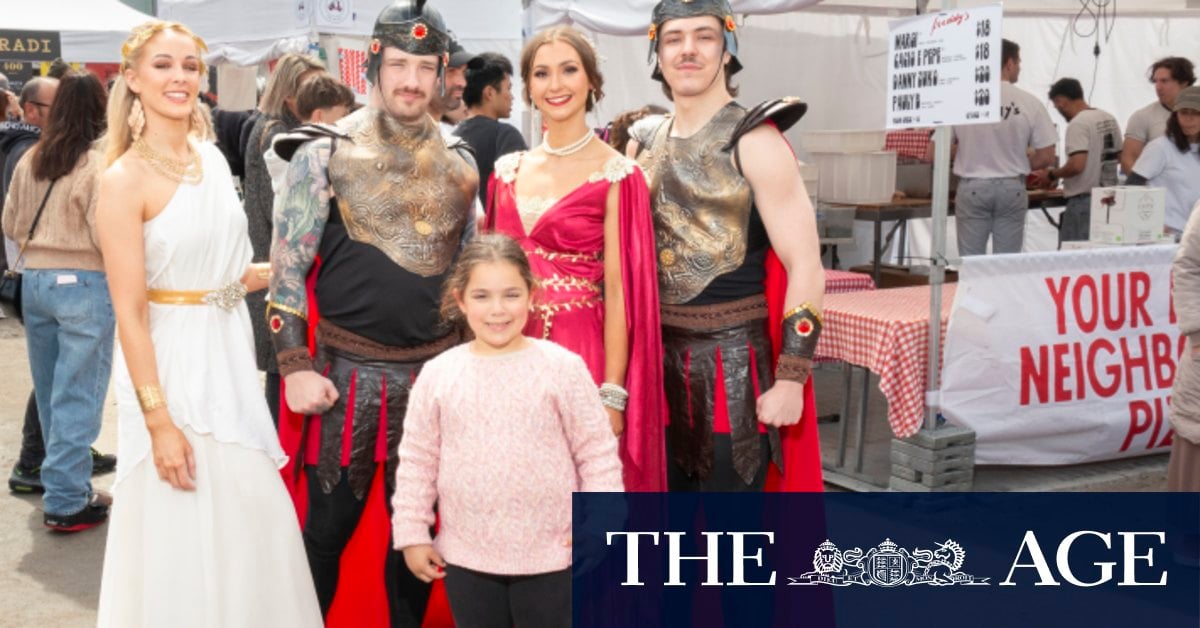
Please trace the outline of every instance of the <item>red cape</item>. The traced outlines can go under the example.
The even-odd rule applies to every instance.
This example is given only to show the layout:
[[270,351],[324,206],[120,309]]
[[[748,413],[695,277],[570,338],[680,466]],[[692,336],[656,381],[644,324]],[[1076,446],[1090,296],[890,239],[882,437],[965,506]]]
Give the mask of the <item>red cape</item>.
[[[765,490],[783,492],[823,492],[823,479],[814,391],[811,376],[804,386],[805,394],[804,408],[800,422],[796,425],[780,429],[784,467],[783,475],[773,464],[769,467]],[[772,350],[772,366],[778,361],[782,339],[782,319],[786,306],[784,302],[787,284],[786,271],[773,251],[769,251],[766,260],[765,294],[768,304],[769,316],[768,321]]]
[[[367,497],[367,503],[359,523],[341,558],[338,589],[333,603],[325,619],[326,628],[389,628],[388,603],[384,581],[386,552],[390,543],[390,518],[387,513],[384,491],[384,464],[380,462]],[[285,485],[292,497],[302,530],[307,516],[308,481],[303,471],[304,455],[301,442],[303,423],[308,417],[292,412],[287,406],[284,386],[281,382],[279,434],[281,445],[290,458],[281,471]],[[442,582],[435,582],[424,622],[426,628],[453,627],[452,621]],[[321,261],[318,257],[309,274],[307,282],[309,313],[308,319],[309,327],[308,339],[310,354],[315,352],[314,334],[319,316],[314,288]]]

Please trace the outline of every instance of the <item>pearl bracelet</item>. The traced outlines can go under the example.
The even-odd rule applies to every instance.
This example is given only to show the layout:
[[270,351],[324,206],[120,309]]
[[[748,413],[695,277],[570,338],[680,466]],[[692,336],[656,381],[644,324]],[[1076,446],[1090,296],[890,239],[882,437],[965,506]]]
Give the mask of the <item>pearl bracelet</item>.
[[629,395],[626,389],[616,384],[608,383],[602,383],[599,388],[599,393],[602,404],[606,407],[620,412],[624,412],[627,406]]

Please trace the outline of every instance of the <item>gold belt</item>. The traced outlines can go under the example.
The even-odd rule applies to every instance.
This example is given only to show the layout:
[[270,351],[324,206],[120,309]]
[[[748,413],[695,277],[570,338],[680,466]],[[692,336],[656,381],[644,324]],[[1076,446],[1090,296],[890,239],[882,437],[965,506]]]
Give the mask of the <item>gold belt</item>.
[[239,281],[234,281],[217,290],[205,291],[171,290],[147,289],[147,298],[149,302],[167,305],[214,305],[231,312],[244,298],[247,292],[245,286]]

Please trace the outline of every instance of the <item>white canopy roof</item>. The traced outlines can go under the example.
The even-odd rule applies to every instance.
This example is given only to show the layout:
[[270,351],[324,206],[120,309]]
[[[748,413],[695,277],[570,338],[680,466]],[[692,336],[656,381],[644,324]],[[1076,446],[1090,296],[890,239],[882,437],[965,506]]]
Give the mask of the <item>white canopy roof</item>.
[[[526,11],[526,29],[531,33],[559,23],[572,23],[597,33],[613,35],[640,35],[646,32],[652,10],[659,0],[528,0]],[[897,16],[914,13],[919,0],[730,0],[734,12],[741,15],[757,15],[787,13],[807,8],[817,12],[865,15],[870,14]],[[1005,15],[1013,16],[1023,14],[1076,15],[1083,10],[1080,0],[1004,0]],[[1134,2],[1121,2],[1117,8],[1122,15],[1165,15],[1189,9],[1200,9],[1200,0],[1138,0]],[[997,4],[1001,0],[957,0],[956,7],[963,8]],[[928,11],[936,11],[949,4],[944,0],[924,0]],[[1090,17],[1084,10],[1084,18]]]
[[38,0],[5,7],[2,26],[6,29],[60,32],[63,59],[74,62],[115,62],[120,60],[120,47],[133,27],[153,18],[115,0]]

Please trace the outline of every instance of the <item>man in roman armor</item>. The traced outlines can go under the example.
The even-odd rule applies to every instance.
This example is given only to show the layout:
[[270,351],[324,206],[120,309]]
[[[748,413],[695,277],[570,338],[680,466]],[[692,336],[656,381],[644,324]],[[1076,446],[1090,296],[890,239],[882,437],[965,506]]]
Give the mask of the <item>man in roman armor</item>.
[[285,196],[274,217],[271,290],[267,316],[284,382],[287,410],[281,420],[281,438],[293,461],[284,473],[296,501],[318,597],[328,625],[420,626],[431,589],[408,572],[401,554],[390,549],[389,506],[409,389],[425,361],[459,342],[460,335],[441,324],[438,312],[441,289],[461,244],[472,233],[478,176],[469,152],[458,138],[445,139],[426,109],[442,92],[450,36],[440,14],[422,0],[396,0],[379,14],[369,46],[367,76],[379,94],[378,103],[342,120],[336,130],[312,126],[276,143],[276,152],[290,161]]
[[652,75],[676,107],[644,144],[639,158],[649,185],[656,233],[669,422],[667,427],[668,483],[671,491],[758,491],[766,487],[770,460],[785,472],[772,482],[787,490],[821,490],[822,485],[813,394],[809,378],[814,350],[822,326],[821,309],[824,282],[815,219],[794,154],[782,135],[807,109],[796,99],[771,100],[748,110],[735,102],[731,76],[740,69],[734,16],[727,0],[661,0],[654,9],[649,34]]

